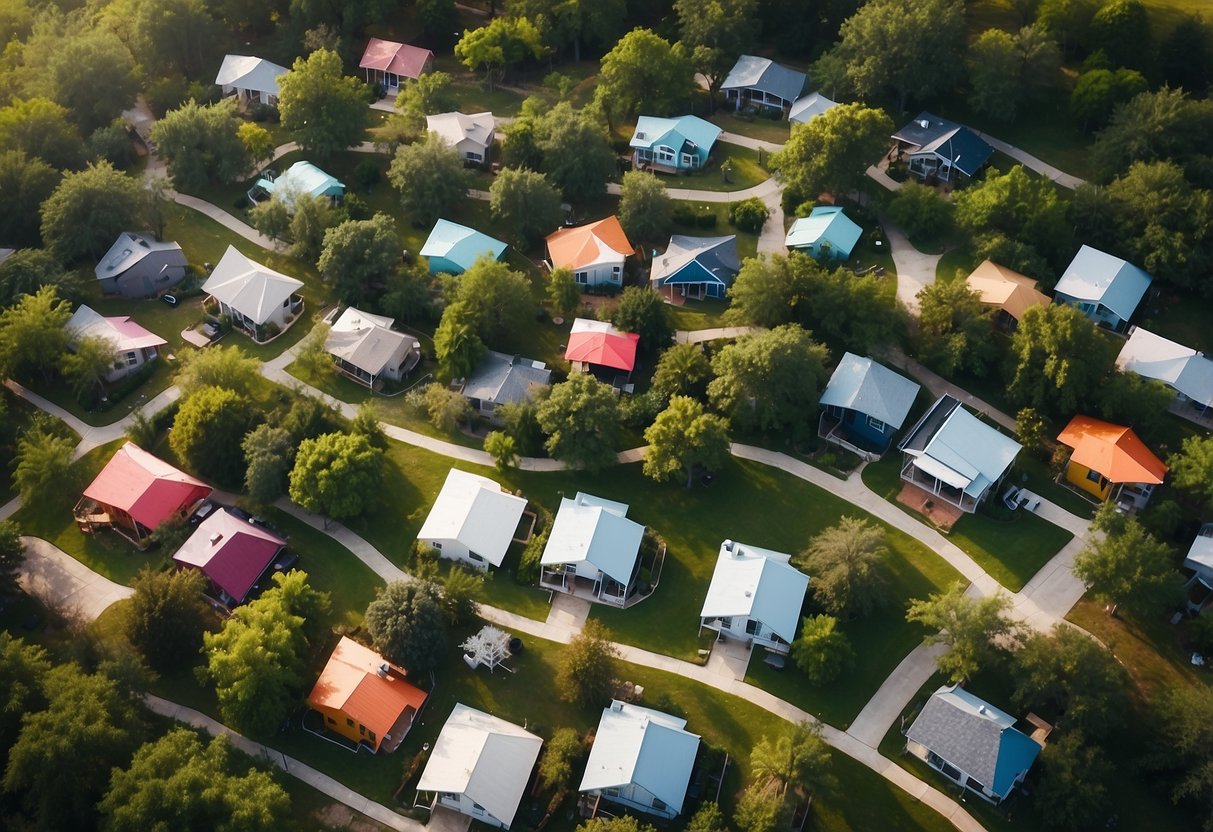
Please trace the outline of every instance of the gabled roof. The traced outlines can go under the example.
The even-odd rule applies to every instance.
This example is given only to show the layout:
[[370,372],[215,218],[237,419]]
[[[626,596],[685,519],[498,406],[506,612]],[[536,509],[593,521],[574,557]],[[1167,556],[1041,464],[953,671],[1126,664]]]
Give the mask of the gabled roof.
[[685,140],[708,153],[722,132],[721,128],[697,116],[686,115],[673,118],[667,118],[648,116],[640,116],[629,144],[632,148],[648,149],[659,143],[670,145],[668,141],[661,141],[672,135],[677,137],[674,141],[673,150],[681,151]]
[[1071,460],[1100,474],[1115,483],[1140,483],[1161,484],[1168,470],[1167,466],[1153,454],[1130,428],[1113,424],[1086,416],[1074,416],[1058,437],[1059,442],[1074,449]]
[[377,326],[390,329],[394,324],[394,318],[370,313],[351,306],[345,308],[331,327],[330,332],[359,332],[373,326]]
[[601,220],[580,226],[560,229],[546,238],[549,258],[554,268],[568,268],[574,271],[594,264],[622,260],[634,252],[634,247],[629,241],[617,217],[612,215]]
[[275,96],[279,94],[278,78],[289,70],[284,67],[257,57],[228,54],[224,58],[214,83],[221,86],[265,92]]
[[111,317],[104,317],[86,305],[81,305],[75,311],[65,326],[71,342],[75,343],[84,338],[100,338],[111,344],[118,353],[165,345],[167,341],[133,321],[129,316]]
[[583,362],[630,372],[634,369],[639,338],[639,334],[622,332],[616,329],[608,322],[578,318],[574,320],[564,358],[571,362]]
[[495,120],[491,112],[482,112],[468,115],[459,111],[426,116],[427,131],[438,135],[447,145],[454,147],[464,140],[470,140],[485,147],[491,143],[495,128]]
[[1083,244],[1054,288],[1055,294],[1062,294],[1078,300],[1101,304],[1123,320],[1129,321],[1153,280],[1148,273],[1122,259]]
[[125,272],[153,252],[175,252],[174,259],[184,266],[187,262],[179,244],[174,241],[157,241],[152,235],[133,232],[122,232],[108,251],[100,260],[94,270],[98,279],[112,278]]
[[731,284],[740,268],[740,264],[735,235],[712,237],[697,237],[673,235],[664,254],[654,256],[649,280],[667,285],[685,283],[719,283],[726,286]]
[[303,282],[273,270],[246,257],[230,244],[225,253],[202,287],[203,291],[240,312],[258,324],[263,323],[297,291],[303,287]]
[[439,219],[430,233],[419,254],[428,258],[437,257],[445,258],[465,270],[469,269],[481,256],[488,255],[495,259],[499,259],[508,247],[506,243],[476,230],[445,219]]
[[208,496],[211,491],[211,487],[127,441],[111,458],[82,494],[96,502],[122,510],[146,528],[152,530],[181,509]]
[[1019,775],[1029,769],[1042,749],[1040,745],[1014,727],[1015,719],[961,688],[945,686],[933,693],[906,734],[908,739],[921,744],[984,785],[1000,798],[1010,791]]
[[1213,361],[1203,354],[1136,326],[1132,331],[1128,340],[1117,357],[1116,364],[1119,369],[1126,372],[1135,372],[1144,377],[1159,380],[1196,402],[1205,405],[1213,404]]
[[810,578],[790,565],[790,555],[727,540],[721,544],[715,569],[701,612],[701,618],[744,617],[762,622],[787,643],[793,643]]
[[627,585],[630,581],[644,532],[644,526],[626,518],[627,505],[578,492],[574,499],[563,498],[549,534],[548,540],[541,558],[541,564],[548,565],[587,562],[621,584]]
[[701,738],[684,730],[687,721],[658,711],[615,700],[603,711],[579,790],[586,791],[623,787],[634,784],[643,788],[676,812],[681,813]]
[[378,740],[382,742],[408,708],[418,712],[427,698],[426,693],[407,681],[405,670],[390,663],[372,650],[347,637],[342,635],[307,699],[310,705],[339,710],[375,733]]
[[862,235],[862,228],[847,216],[841,207],[833,206],[821,206],[813,208],[808,218],[797,218],[786,235],[785,244],[788,248],[808,247],[820,242],[827,243],[834,249],[848,256]]
[[439,735],[417,786],[418,791],[462,794],[473,800],[508,828],[514,818],[542,744],[542,738],[500,718],[457,703]]
[[238,517],[225,508],[211,513],[195,530],[173,557],[174,562],[197,567],[221,589],[238,602],[243,602],[256,582],[270,565],[287,542],[263,528]]
[[469,549],[495,566],[501,565],[527,504],[525,499],[506,492],[496,481],[457,469],[451,469],[418,535],[419,540],[457,540]]
[[915,458],[915,467],[974,498],[978,497],[1004,474],[1022,447],[1019,443],[983,422],[963,408],[955,398],[945,394],[938,399],[898,448]]
[[778,64],[766,58],[748,55],[741,55],[721,86],[721,90],[752,88],[775,95],[789,102],[794,102],[800,95],[807,79],[806,74]]
[[982,303],[999,307],[1018,322],[1026,310],[1034,306],[1046,306],[1051,303],[1051,299],[1039,291],[1035,280],[986,259],[966,278],[970,289],[980,294]]
[[461,392],[466,398],[473,398],[495,405],[514,403],[532,400],[536,392],[550,383],[551,371],[541,362],[488,350],[473,373],[466,381]]
[[344,193],[345,187],[343,183],[308,161],[300,161],[293,164],[275,179],[258,179],[257,185],[270,194],[274,194],[289,207],[293,207],[295,199],[300,195],[313,197],[334,196]]
[[406,355],[411,351],[419,349],[419,342],[415,337],[390,329],[393,319],[375,315],[350,307],[343,312],[326,337],[325,348],[330,354],[374,376],[378,376],[396,357]]
[[1202,581],[1213,588],[1213,559],[1213,523],[1205,523],[1199,530],[1190,547],[1183,564],[1185,568],[1191,569],[1202,577]]
[[795,101],[792,105],[789,112],[789,121],[795,123],[805,123],[839,105],[819,92],[814,92]]
[[920,386],[867,357],[860,357],[847,351],[832,375],[820,401],[821,406],[833,406],[855,411],[875,418],[896,429],[900,428],[913,405]]
[[927,152],[935,154],[971,177],[981,168],[993,153],[993,147],[969,128],[925,111],[895,133],[891,138],[917,147],[911,152]]
[[371,37],[359,63],[359,68],[379,70],[415,79],[420,77],[428,60],[432,59],[433,54],[430,50],[410,45]]

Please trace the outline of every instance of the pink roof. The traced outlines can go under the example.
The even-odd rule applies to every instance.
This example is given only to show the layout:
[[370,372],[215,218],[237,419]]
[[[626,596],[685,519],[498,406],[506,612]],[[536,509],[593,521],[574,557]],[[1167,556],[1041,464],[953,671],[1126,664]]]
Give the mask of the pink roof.
[[137,349],[162,346],[167,344],[166,340],[144,328],[127,316],[121,317],[107,317],[107,321],[123,338],[122,345],[128,349]]
[[210,487],[133,444],[128,442],[118,450],[90,485],[83,491],[85,496],[103,505],[123,511],[151,531],[178,512],[207,497],[212,492]]
[[281,549],[286,545],[286,541],[258,526],[241,519],[224,508],[212,514],[202,522],[173,558],[176,563],[198,568],[219,588],[240,603],[244,600],[255,583],[270,565]]
[[406,44],[371,37],[359,65],[360,68],[384,71],[398,75],[416,79],[424,72],[426,62],[432,59],[433,54],[430,50]]
[[639,335],[635,333],[629,333],[593,331],[571,332],[565,355],[566,359],[572,362],[585,362],[630,372],[634,369]]

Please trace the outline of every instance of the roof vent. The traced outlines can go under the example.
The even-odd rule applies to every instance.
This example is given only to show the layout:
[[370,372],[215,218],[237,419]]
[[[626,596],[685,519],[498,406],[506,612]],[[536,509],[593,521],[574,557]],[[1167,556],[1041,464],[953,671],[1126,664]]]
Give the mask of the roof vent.
[[383,663],[378,667],[377,674],[382,678],[387,678],[390,668],[387,663]]
[[621,712],[623,707],[623,703],[618,700],[614,700],[611,705],[611,710],[615,712]]
[[222,540],[224,536],[222,532],[214,532],[210,537],[210,543],[212,546],[217,544]]
[[984,705],[980,705],[978,709],[978,713],[984,715],[987,713],[987,709],[985,705],[983,704]]
[[635,138],[642,140],[646,139],[646,135],[644,131],[639,131],[635,134]]
[[752,597],[752,592],[749,590],[745,590],[744,594],[746,598]]
[[930,123],[928,119],[922,119],[917,122],[921,128],[926,129],[930,127]]

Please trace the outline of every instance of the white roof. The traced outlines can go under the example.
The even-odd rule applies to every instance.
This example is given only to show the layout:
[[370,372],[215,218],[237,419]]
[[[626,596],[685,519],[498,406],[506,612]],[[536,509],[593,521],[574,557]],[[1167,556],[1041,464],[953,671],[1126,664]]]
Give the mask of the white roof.
[[94,273],[98,279],[112,278],[125,272],[152,253],[164,251],[176,252],[181,265],[185,265],[186,261],[179,244],[174,241],[157,241],[152,235],[134,232],[122,232],[108,251],[100,260],[95,268]]
[[1213,522],[1202,526],[1190,547],[1184,561],[1184,566],[1194,571],[1206,581],[1213,581]]
[[455,147],[464,140],[470,140],[485,147],[489,144],[495,128],[495,121],[491,112],[468,114],[457,112],[449,112],[426,117],[428,131],[437,135],[448,145]]
[[300,281],[282,274],[248,258],[230,245],[202,287],[203,291],[243,314],[257,324],[262,324],[297,291],[305,285]]
[[956,403],[943,422],[920,450],[909,445],[917,445],[917,428],[903,444],[903,450],[916,458],[914,463],[917,468],[947,484],[977,498],[1004,474],[1022,447],[1019,443],[978,419],[949,397],[943,396],[922,420],[927,422],[939,407]]
[[394,324],[394,318],[378,315],[363,311],[351,306],[346,308],[332,325],[330,332],[358,332],[373,326],[377,326],[390,329]]
[[279,94],[278,77],[288,71],[286,68],[261,58],[230,54],[225,56],[215,80],[216,85],[269,93],[275,96]]
[[123,352],[165,345],[168,341],[147,330],[127,317],[104,317],[87,305],[81,305],[73,314],[65,326],[73,343],[84,338],[99,338],[111,343],[116,351]]
[[820,400],[820,406],[836,406],[873,417],[897,429],[901,427],[913,404],[920,388],[918,384],[903,377],[869,358],[846,352],[832,376]]
[[727,540],[721,544],[714,573],[701,612],[702,618],[733,617],[746,617],[763,623],[789,644],[793,641],[810,578],[789,565],[790,555]]
[[549,565],[587,562],[619,583],[626,585],[630,582],[645,527],[626,518],[627,505],[578,492],[574,499],[563,498],[549,534],[548,540],[541,558],[541,564]]
[[1127,261],[1083,244],[1054,288],[1055,294],[1061,294],[1078,300],[1101,304],[1125,321],[1130,319],[1152,282],[1150,275]]
[[792,105],[789,112],[789,121],[795,123],[806,123],[813,118],[838,105],[837,103],[818,92],[814,92],[795,101]]
[[526,499],[505,492],[498,483],[490,479],[457,469],[451,469],[441,490],[418,535],[420,540],[456,540],[495,566],[500,566],[527,505]]
[[700,741],[700,737],[683,730],[687,721],[658,711],[617,701],[603,711],[579,791],[601,790],[634,784],[643,788],[677,812],[681,812]]
[[611,322],[592,319],[578,318],[574,320],[569,335],[581,332],[599,332],[611,334],[623,334]]
[[513,724],[462,704],[456,704],[439,735],[417,787],[419,791],[462,794],[481,806],[508,828],[514,817],[542,745],[542,739]]
[[1134,372],[1144,377],[1161,381],[1193,400],[1205,405],[1213,403],[1213,360],[1191,348],[1185,347],[1137,326],[1132,332],[1116,361],[1117,367],[1124,372]]

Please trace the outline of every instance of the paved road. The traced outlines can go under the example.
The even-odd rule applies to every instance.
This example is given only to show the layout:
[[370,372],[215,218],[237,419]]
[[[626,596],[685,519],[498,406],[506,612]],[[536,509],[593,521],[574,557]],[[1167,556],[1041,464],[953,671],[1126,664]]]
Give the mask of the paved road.
[[925,385],[932,396],[937,397],[948,394],[974,409],[986,415],[1011,432],[1016,432],[1016,421],[1013,417],[943,378],[914,359],[910,358],[898,347],[887,350],[884,357],[892,365],[905,370]]
[[44,601],[49,606],[66,613],[77,613],[88,621],[93,620],[112,604],[134,594],[132,589],[109,580],[45,540],[33,537],[21,537],[27,549],[27,555],[19,574],[19,581],[25,592]]
[[897,284],[897,299],[917,317],[920,308],[918,294],[924,287],[934,282],[938,263],[942,255],[924,253],[915,248],[901,229],[883,217],[881,222],[890,245],[890,252],[895,264]]

